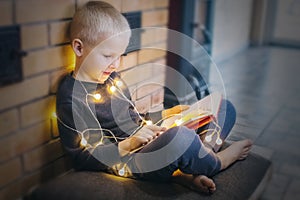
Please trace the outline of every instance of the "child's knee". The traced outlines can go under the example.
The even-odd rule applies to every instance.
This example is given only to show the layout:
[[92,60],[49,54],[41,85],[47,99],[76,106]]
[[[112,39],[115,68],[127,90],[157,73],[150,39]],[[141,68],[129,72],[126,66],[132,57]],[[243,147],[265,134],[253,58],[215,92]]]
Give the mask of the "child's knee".
[[189,137],[195,137],[195,131],[184,126],[177,126],[172,128],[167,131],[167,134],[170,134],[172,138],[173,137],[178,136],[182,138]]
[[236,110],[234,106],[231,102],[232,101],[226,100],[225,99],[223,103],[225,104],[226,108],[226,116],[230,116],[230,118],[232,118],[234,122],[236,119]]
[[177,148],[181,146],[190,145],[196,138],[198,141],[198,135],[196,135],[195,131],[184,126],[177,126],[179,127],[175,127],[171,129],[169,129],[169,131],[165,133],[168,134],[169,134],[169,141],[173,140],[172,141],[172,145],[176,146],[176,148]]

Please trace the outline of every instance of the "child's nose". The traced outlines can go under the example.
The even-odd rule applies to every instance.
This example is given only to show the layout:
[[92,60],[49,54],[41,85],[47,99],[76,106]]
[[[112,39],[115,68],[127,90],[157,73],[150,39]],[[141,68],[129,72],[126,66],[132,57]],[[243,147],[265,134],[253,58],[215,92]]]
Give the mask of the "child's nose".
[[120,62],[120,58],[119,58],[115,60],[110,64],[110,67],[116,69],[119,67]]

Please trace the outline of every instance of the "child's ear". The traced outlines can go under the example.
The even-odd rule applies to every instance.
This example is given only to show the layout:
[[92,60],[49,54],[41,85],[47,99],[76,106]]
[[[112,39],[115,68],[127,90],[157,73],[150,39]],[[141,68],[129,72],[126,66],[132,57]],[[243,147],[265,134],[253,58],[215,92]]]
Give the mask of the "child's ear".
[[72,42],[72,47],[75,54],[79,57],[83,55],[83,44],[81,40],[79,39],[74,39]]

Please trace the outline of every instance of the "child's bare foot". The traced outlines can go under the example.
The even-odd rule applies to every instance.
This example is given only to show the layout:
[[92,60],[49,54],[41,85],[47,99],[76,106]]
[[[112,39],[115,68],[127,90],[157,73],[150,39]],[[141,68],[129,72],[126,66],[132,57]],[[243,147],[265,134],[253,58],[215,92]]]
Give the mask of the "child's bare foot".
[[177,170],[173,175],[173,181],[177,183],[187,187],[198,192],[208,193],[212,193],[216,190],[216,186],[212,179],[211,179],[204,175],[197,175],[185,174],[183,173],[179,170]]
[[247,139],[245,140],[239,141],[232,143],[229,147],[222,151],[218,153],[217,154],[221,162],[221,169],[225,169],[226,168],[231,164],[237,160],[241,160],[245,159],[248,155],[250,150],[251,150],[252,145],[252,141]]
[[197,190],[201,192],[207,193],[211,193],[215,192],[216,188],[216,186],[212,179],[211,179],[206,176],[202,175],[197,175],[199,176],[194,176],[194,178],[192,182],[193,186],[192,189]]

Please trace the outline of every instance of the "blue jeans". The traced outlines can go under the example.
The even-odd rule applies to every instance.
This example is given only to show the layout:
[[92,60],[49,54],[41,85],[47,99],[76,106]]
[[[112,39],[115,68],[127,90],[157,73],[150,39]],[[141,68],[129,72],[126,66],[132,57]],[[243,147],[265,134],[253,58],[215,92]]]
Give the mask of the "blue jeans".
[[[134,178],[156,181],[168,181],[175,170],[179,169],[184,173],[196,175],[200,175],[212,176],[216,174],[220,171],[221,165],[220,161],[213,150],[207,147],[201,140],[194,130],[183,127],[174,127],[158,137],[158,138],[146,146],[128,161],[128,167],[132,170]],[[228,100],[223,100],[220,109],[218,119],[218,124],[222,126],[220,137],[223,141],[227,137],[235,122],[236,118],[236,113],[233,105]],[[213,126],[213,124],[209,124],[197,131],[198,132]]]

